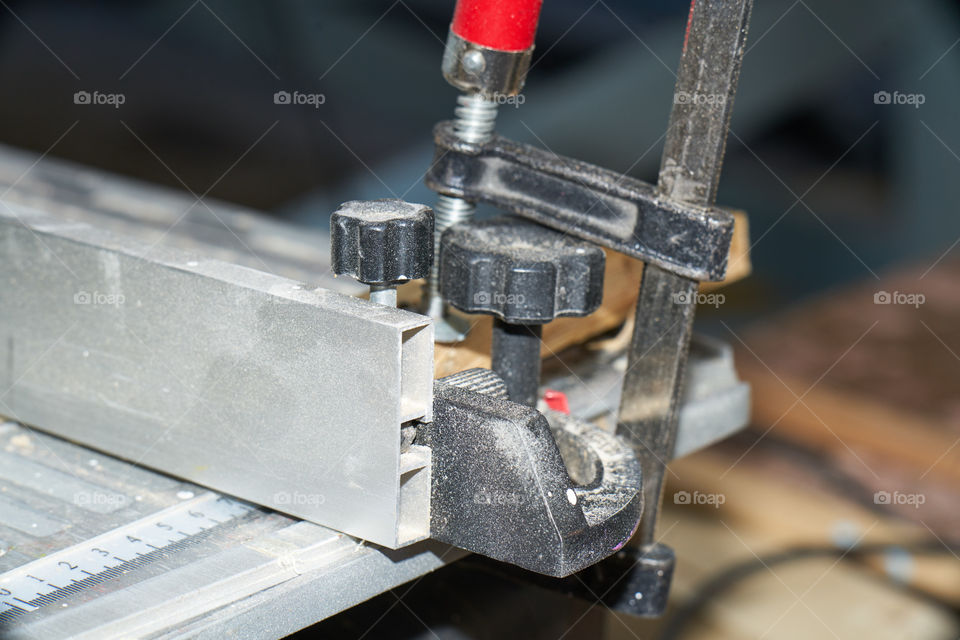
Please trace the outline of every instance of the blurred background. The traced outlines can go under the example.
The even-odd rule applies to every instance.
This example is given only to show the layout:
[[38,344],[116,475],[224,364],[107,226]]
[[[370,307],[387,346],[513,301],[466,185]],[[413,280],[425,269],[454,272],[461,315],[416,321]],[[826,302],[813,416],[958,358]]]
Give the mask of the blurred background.
[[[719,508],[668,504],[664,538],[679,550],[678,601],[670,623],[637,623],[592,606],[453,567],[324,625],[325,633],[347,637],[598,637],[598,628],[608,637],[827,637],[956,638],[959,634],[960,446],[960,247],[960,4],[946,0],[756,0],[718,202],[749,213],[753,275],[722,290],[723,303],[702,309],[697,328],[735,346],[740,372],[754,387],[754,424],[748,432],[677,464],[673,490],[703,491],[725,496]],[[7,0],[0,11],[0,143],[257,209],[287,221],[322,228],[339,202],[350,199],[389,197],[432,203],[421,179],[432,157],[431,127],[452,115],[456,92],[444,82],[438,69],[453,5],[451,0],[102,1]],[[523,103],[501,107],[498,131],[511,137],[650,181],[656,178],[689,4],[682,0],[546,0]],[[312,104],[276,104],[274,93],[314,95]]]

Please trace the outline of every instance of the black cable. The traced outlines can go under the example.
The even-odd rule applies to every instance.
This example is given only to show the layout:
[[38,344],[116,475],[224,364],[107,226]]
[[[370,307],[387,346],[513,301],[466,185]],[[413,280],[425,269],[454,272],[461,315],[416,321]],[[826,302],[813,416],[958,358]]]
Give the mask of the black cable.
[[[752,559],[729,567],[708,580],[698,589],[696,594],[667,617],[660,640],[679,640],[688,624],[697,617],[708,603],[743,580],[758,572],[776,565],[816,557],[836,557],[847,560],[861,560],[866,557],[893,550],[903,550],[913,554],[939,554],[948,552],[956,555],[960,549],[960,545],[932,540],[913,544],[869,544],[847,549],[829,546],[797,547],[756,559]],[[955,607],[921,590],[891,580],[889,582],[906,591],[937,604],[946,606],[957,614]]]

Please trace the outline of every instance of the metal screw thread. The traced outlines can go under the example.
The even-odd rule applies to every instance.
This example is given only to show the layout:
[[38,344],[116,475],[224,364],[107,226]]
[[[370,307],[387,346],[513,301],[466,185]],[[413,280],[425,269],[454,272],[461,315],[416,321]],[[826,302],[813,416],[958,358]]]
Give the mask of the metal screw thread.
[[458,138],[465,142],[476,143],[482,143],[488,141],[493,136],[498,107],[497,102],[486,99],[478,93],[462,94],[456,99],[458,105],[455,109],[454,131]]
[[[434,261],[426,287],[427,307],[426,312],[436,320],[442,318],[444,311],[443,301],[439,293],[440,240],[444,231],[453,225],[472,219],[476,209],[475,203],[454,197],[439,195],[434,210],[435,217],[434,224]],[[465,142],[480,144],[489,141],[493,137],[498,106],[496,102],[485,99],[479,94],[466,94],[458,96],[455,110],[454,131],[457,137]]]

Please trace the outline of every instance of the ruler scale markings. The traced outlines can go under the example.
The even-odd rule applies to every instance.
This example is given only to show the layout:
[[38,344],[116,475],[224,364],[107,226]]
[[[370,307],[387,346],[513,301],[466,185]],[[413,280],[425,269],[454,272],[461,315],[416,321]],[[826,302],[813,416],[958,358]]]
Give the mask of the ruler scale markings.
[[[203,519],[225,523],[255,511],[251,506],[208,492],[118,528],[33,561],[0,575],[0,612],[0,624],[6,623],[19,614],[35,610],[77,590],[117,577],[119,568],[126,564],[145,564],[169,547],[173,547],[213,528],[199,525],[196,520]],[[72,576],[84,574],[80,581]],[[210,515],[216,516],[218,520],[210,519]],[[67,587],[55,586],[68,583]]]

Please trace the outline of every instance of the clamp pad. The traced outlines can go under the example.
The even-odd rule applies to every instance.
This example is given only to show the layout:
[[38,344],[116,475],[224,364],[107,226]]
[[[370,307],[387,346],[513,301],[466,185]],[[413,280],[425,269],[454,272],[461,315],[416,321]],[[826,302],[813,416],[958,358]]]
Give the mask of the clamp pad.
[[434,422],[423,425],[416,441],[432,449],[431,538],[546,575],[564,577],[581,570],[620,550],[632,536],[642,514],[641,467],[629,443],[595,426],[569,418],[552,429],[545,417],[534,409],[471,390],[470,386],[446,378],[435,382]]

